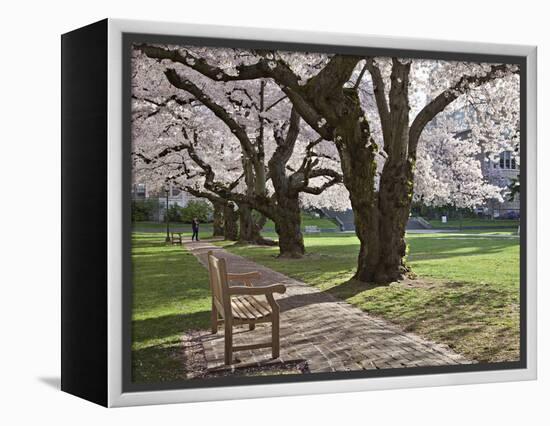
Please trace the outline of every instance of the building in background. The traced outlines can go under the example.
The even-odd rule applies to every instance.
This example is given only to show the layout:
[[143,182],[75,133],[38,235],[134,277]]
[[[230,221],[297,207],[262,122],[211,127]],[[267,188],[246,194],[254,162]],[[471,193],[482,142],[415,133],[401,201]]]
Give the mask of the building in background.
[[[148,202],[154,204],[155,208],[153,210],[151,220],[160,222],[164,221],[166,206],[166,193],[163,191],[153,190],[149,190],[147,184],[143,183],[135,183],[132,187],[132,191],[131,198],[133,202]],[[168,196],[168,206],[170,207],[174,205],[181,207],[186,207],[190,201],[199,199],[186,192],[181,190],[175,186],[170,185]]]
[[[502,188],[508,188],[513,181],[519,177],[519,166],[516,161],[515,154],[511,151],[505,151],[501,153],[495,162],[489,158],[485,158],[482,162],[482,169],[484,177],[492,184],[496,185]],[[500,202],[496,200],[490,200],[483,208],[483,213],[494,218],[505,218],[516,219],[520,217],[520,193],[516,194],[513,200],[509,199],[508,189],[504,195],[504,201]]]

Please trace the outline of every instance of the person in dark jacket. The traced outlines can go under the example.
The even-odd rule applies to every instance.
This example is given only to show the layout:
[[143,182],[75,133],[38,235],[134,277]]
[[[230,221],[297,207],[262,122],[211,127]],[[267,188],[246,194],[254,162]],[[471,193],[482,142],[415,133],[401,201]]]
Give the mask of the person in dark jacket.
[[195,217],[192,222],[192,230],[193,232],[192,237],[192,241],[196,239],[196,241],[199,241],[199,222],[197,218]]

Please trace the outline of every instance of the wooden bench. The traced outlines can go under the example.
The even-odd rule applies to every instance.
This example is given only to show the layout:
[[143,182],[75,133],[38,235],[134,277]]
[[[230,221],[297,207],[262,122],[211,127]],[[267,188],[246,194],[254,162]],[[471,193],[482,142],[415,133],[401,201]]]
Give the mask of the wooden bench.
[[313,225],[311,226],[305,226],[305,233],[320,233],[320,229],[317,226]]
[[171,235],[171,241],[173,245],[182,245],[182,233],[180,232],[172,232]]
[[[212,301],[211,321],[212,333],[217,333],[219,323],[224,325],[224,356],[226,366],[233,362],[233,352],[247,350],[272,347],[272,358],[278,358],[280,353],[279,338],[279,306],[273,297],[274,293],[285,293],[286,287],[281,284],[272,285],[261,287],[253,287],[252,280],[261,278],[260,272],[252,272],[239,274],[227,273],[226,259],[216,258],[211,250],[208,254],[208,263]],[[249,345],[233,346],[233,325],[248,324],[251,331],[254,329],[256,324],[271,322],[272,326],[272,332],[271,341]],[[245,285],[230,286],[229,281],[241,282]]]

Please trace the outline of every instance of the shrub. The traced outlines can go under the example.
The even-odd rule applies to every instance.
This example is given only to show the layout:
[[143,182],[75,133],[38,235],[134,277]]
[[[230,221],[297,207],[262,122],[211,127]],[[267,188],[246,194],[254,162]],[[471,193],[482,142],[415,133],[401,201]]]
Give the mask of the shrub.
[[182,222],[182,216],[183,216],[182,212],[183,208],[175,204],[172,205],[168,207],[168,220],[171,222]]
[[156,211],[159,205],[153,200],[132,200],[131,206],[132,222],[153,220]]
[[211,206],[207,202],[199,200],[197,201],[191,200],[185,208],[181,208],[181,221],[187,223],[191,223],[195,217],[201,222],[207,222],[211,221],[213,212]]

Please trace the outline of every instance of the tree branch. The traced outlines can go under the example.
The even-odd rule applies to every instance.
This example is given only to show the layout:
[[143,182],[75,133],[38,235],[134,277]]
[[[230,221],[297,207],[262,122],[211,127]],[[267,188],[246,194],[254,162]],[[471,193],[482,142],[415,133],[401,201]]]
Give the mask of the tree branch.
[[[237,186],[238,182],[242,177],[243,175],[240,176],[238,180],[228,185],[223,184],[215,180],[216,176],[212,167],[198,155],[193,145],[189,143],[186,147],[188,153],[190,157],[204,172],[205,180],[204,187],[208,190],[227,200],[248,204],[252,201],[245,195],[233,192],[233,189]],[[193,136],[196,142],[198,136],[196,130]]]
[[315,195],[319,195],[320,194],[327,189],[332,186],[343,182],[343,178],[341,174],[333,170],[329,169],[315,169],[310,172],[308,177],[309,179],[317,177],[331,177],[331,179],[327,181],[322,185],[318,187],[313,187],[307,186],[301,189],[302,192],[304,192]]
[[276,140],[277,147],[269,162],[270,164],[274,165],[276,164],[284,167],[290,158],[294,149],[295,143],[300,130],[300,117],[295,108],[292,108],[291,112],[289,129],[285,137],[283,138],[282,134],[286,127],[286,122],[281,129],[273,131],[275,142]]
[[353,88],[357,90],[368,67],[368,63],[365,63],[365,64],[361,70],[361,71],[355,83],[354,84]]
[[210,65],[207,61],[202,58],[193,56],[189,52],[185,51],[181,52],[177,49],[173,50],[161,47],[144,44],[134,45],[135,49],[139,50],[147,56],[153,59],[164,60],[168,60],[185,65],[193,69],[215,81],[222,81],[251,80],[269,76],[269,68],[264,60],[252,65],[240,65],[236,67],[238,72],[237,75],[229,75],[222,69],[218,67]]
[[244,128],[236,122],[226,110],[216,103],[197,86],[189,80],[183,80],[174,69],[169,68],[164,72],[168,80],[173,86],[186,91],[194,96],[204,105],[214,113],[235,135],[239,140],[244,151],[251,159],[256,160],[256,153],[250,140]]
[[278,104],[284,100],[288,98],[288,97],[289,96],[285,95],[281,97],[276,101],[274,102],[269,106],[265,109],[266,112],[273,108]]
[[187,149],[187,144],[181,144],[179,145],[165,148],[158,153],[152,157],[148,157],[141,153],[136,151],[132,152],[132,154],[142,160],[146,164],[150,164],[154,161],[161,159],[171,154],[183,151]]
[[[372,78],[374,95],[384,134],[390,127],[390,120],[389,109],[385,93],[385,83],[380,70],[376,64],[373,57],[367,57],[366,66]],[[383,136],[386,140],[386,135]]]
[[[220,68],[209,64],[206,60],[192,56],[189,52],[182,53],[178,50],[171,50],[166,48],[144,44],[138,44],[133,47],[152,59],[167,60],[185,65],[190,68],[215,81],[223,81],[250,80],[262,78],[272,78],[295,105],[306,122],[315,129],[327,140],[331,140],[333,130],[327,126],[319,126],[322,116],[304,96],[306,88],[301,86],[298,77],[282,59],[268,59],[274,52],[265,50],[256,50],[262,57],[257,63],[250,65],[240,65],[236,67],[238,75],[230,75]],[[324,85],[333,88],[342,86],[348,78],[353,69],[349,70],[350,66],[355,64],[359,59],[349,59],[355,57],[335,55],[331,60],[328,65],[307,83],[312,93],[319,89],[312,86]]]

